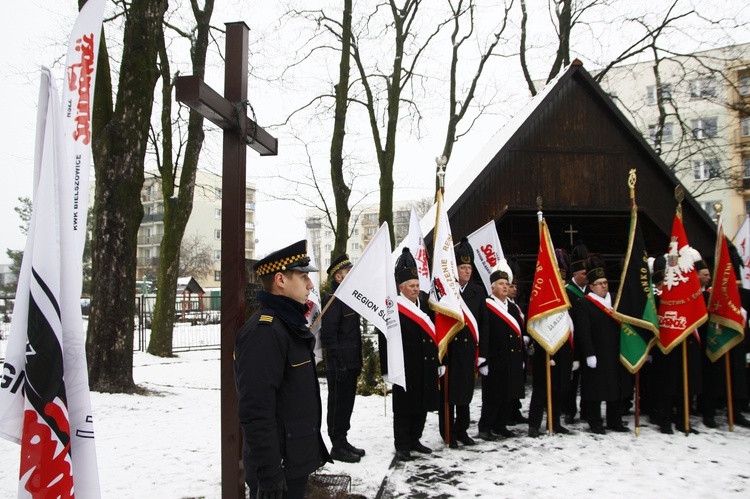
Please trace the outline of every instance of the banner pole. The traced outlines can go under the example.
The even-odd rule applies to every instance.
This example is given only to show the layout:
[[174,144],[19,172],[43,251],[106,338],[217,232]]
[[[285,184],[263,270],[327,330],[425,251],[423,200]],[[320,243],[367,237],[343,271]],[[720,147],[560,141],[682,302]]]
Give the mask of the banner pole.
[[729,351],[724,354],[725,363],[726,379],[728,421],[730,431],[734,431],[733,397],[732,390],[731,369],[729,355]]
[[689,420],[690,413],[689,412],[689,387],[687,359],[687,339],[684,339],[682,344],[683,384],[683,396],[684,426],[685,435],[689,435],[690,431]]
[[635,374],[635,415],[634,415],[635,433],[636,437],[638,437],[640,432],[640,368]]
[[450,367],[446,366],[445,372],[443,376],[443,385],[444,407],[444,414],[445,436],[445,444],[449,446],[451,440],[450,429],[451,415],[450,411],[449,394],[449,368]]
[[546,385],[547,391],[547,418],[548,434],[554,434],[553,417],[552,399],[551,380],[551,364],[550,366],[551,358],[549,352],[545,352],[546,360]]

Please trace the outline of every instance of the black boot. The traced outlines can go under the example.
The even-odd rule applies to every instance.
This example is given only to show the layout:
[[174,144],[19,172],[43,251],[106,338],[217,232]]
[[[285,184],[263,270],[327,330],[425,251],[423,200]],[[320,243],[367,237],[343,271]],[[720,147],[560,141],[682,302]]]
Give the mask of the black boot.
[[338,461],[350,463],[356,463],[360,461],[360,456],[353,453],[348,450],[345,439],[337,439],[332,442],[332,448],[330,452],[330,456],[334,461]]
[[346,439],[345,442],[344,446],[349,452],[353,454],[361,457],[365,455],[366,453],[364,449],[359,448],[355,447],[350,443]]

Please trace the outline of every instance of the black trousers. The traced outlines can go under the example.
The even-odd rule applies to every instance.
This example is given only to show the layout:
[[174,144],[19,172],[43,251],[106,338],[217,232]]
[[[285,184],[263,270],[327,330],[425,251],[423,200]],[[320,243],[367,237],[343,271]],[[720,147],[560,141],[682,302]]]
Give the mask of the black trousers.
[[354,405],[356,393],[357,379],[359,375],[359,370],[353,369],[338,371],[327,371],[328,388],[327,417],[328,433],[334,447],[336,447],[338,442],[346,439],[350,426],[351,417]]
[[[283,498],[286,499],[304,499],[305,495],[308,476],[287,480],[287,486],[288,490],[284,493]],[[249,499],[256,499],[258,490],[258,482],[253,480],[246,482],[250,490]]]
[[[543,382],[538,382],[535,378],[530,402],[528,420],[529,427],[539,429],[542,421],[543,415],[547,408],[547,400],[546,377]],[[552,415],[553,429],[560,427],[560,397],[557,391],[553,390],[551,394],[552,402]]]
[[[587,400],[581,403],[583,404],[582,410],[584,410],[590,427],[594,428],[603,426],[603,421],[601,413],[601,401],[589,401]],[[607,426],[618,426],[622,425],[622,400],[615,400],[613,401],[606,401],[606,418]]]
[[397,451],[410,451],[413,445],[417,443],[421,437],[423,432],[427,416],[427,411],[415,414],[394,414],[393,426],[394,430],[394,446]]
[[[449,405],[449,424],[451,440],[455,441],[457,436],[468,436],[467,432],[470,424],[470,406],[459,406]],[[445,407],[441,391],[441,399],[439,407],[439,429],[441,437],[445,440]]]
[[[571,381],[568,388],[562,396],[561,407],[562,412],[571,417],[575,417],[578,411],[577,402],[577,397],[580,380],[580,369],[576,369],[572,374]],[[581,404],[583,410],[583,401]]]

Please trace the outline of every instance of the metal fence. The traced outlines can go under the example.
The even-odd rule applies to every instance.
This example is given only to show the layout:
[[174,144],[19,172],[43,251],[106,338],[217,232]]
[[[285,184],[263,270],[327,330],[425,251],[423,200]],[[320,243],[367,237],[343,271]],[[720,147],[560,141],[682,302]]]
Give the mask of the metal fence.
[[[193,350],[220,349],[220,312],[218,308],[221,297],[215,296],[203,297],[201,302],[196,297],[183,307],[181,302],[177,304],[172,342],[173,346],[173,352],[181,352]],[[136,296],[135,330],[133,338],[133,351],[146,351],[150,337],[155,301],[155,296]],[[0,362],[4,362],[10,328],[10,322],[0,321]],[[84,334],[87,328],[86,316],[84,316]]]

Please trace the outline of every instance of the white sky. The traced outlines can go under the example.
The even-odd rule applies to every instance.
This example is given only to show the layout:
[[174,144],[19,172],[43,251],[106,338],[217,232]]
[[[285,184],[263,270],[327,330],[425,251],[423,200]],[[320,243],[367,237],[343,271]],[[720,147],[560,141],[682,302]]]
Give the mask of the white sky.
[[[62,78],[61,62],[65,41],[77,9],[76,0],[62,0],[52,3],[39,0],[29,0],[19,4],[3,3],[0,7],[2,22],[0,41],[5,48],[0,55],[0,92],[6,96],[3,107],[6,117],[5,133],[0,134],[0,166],[3,175],[0,187],[0,263],[7,263],[5,248],[22,249],[26,241],[18,228],[20,221],[14,211],[19,196],[31,196],[33,149],[40,64],[51,66],[58,79]],[[282,184],[274,178],[279,171],[292,172],[299,168],[300,148],[290,137],[291,130],[287,127],[274,132],[280,139],[280,155],[275,158],[261,158],[251,151],[248,156],[248,178],[259,186],[256,220],[258,244],[257,256],[304,237],[304,207],[290,202],[272,201],[264,190],[282,191]],[[406,125],[400,128],[395,173],[397,200],[416,199],[433,195],[434,158],[440,153],[444,136],[445,106],[438,100],[427,112],[421,126],[422,140],[411,139]],[[512,84],[519,71],[516,57],[497,62],[490,85],[496,85],[502,94],[515,93],[515,97],[481,120],[469,135],[457,143],[448,173],[447,186],[483,145],[528,98],[528,92],[522,83]],[[281,122],[298,102],[308,97],[298,92],[286,91],[276,85],[250,81],[250,98],[261,126]],[[244,20],[251,29],[251,39],[265,30],[275,17],[276,3],[218,0],[212,24],[221,26],[226,22]],[[627,41],[620,29],[604,29],[602,24],[593,23],[575,32],[574,50],[586,48],[593,53],[611,52]],[[367,138],[369,127],[350,118],[351,128],[347,137],[348,144],[371,171],[374,167],[372,143]],[[220,134],[215,131],[209,133],[202,157],[202,168],[220,171]],[[750,19],[750,8],[742,0],[734,0],[718,6],[730,19]],[[210,57],[207,81],[220,92],[223,84],[222,62],[213,53]],[[315,152],[316,168],[328,171],[328,124],[320,132],[322,139]],[[628,2],[614,1],[608,9],[621,12],[653,8],[655,4],[664,4],[666,0]],[[528,9],[541,22],[549,22],[544,0],[530,0]],[[335,59],[320,67],[321,76],[303,74],[314,82],[326,81],[339,62]],[[251,55],[250,65],[262,66],[279,62],[271,52],[266,61],[258,54]],[[689,33],[675,33],[675,43],[684,48],[691,42]],[[277,49],[293,46],[295,38],[290,41],[282,36],[271,47]],[[735,32],[735,41],[750,41],[746,27]],[[702,36],[709,41],[726,40],[724,32]],[[538,56],[546,67],[549,63],[549,56],[537,49]],[[582,58],[589,68],[602,57],[592,55],[592,59]],[[531,38],[533,46],[544,45],[539,35]],[[376,189],[377,178],[373,176],[368,182],[372,191]],[[377,202],[377,196],[371,196],[368,202]],[[224,39],[218,40],[223,51]]]

